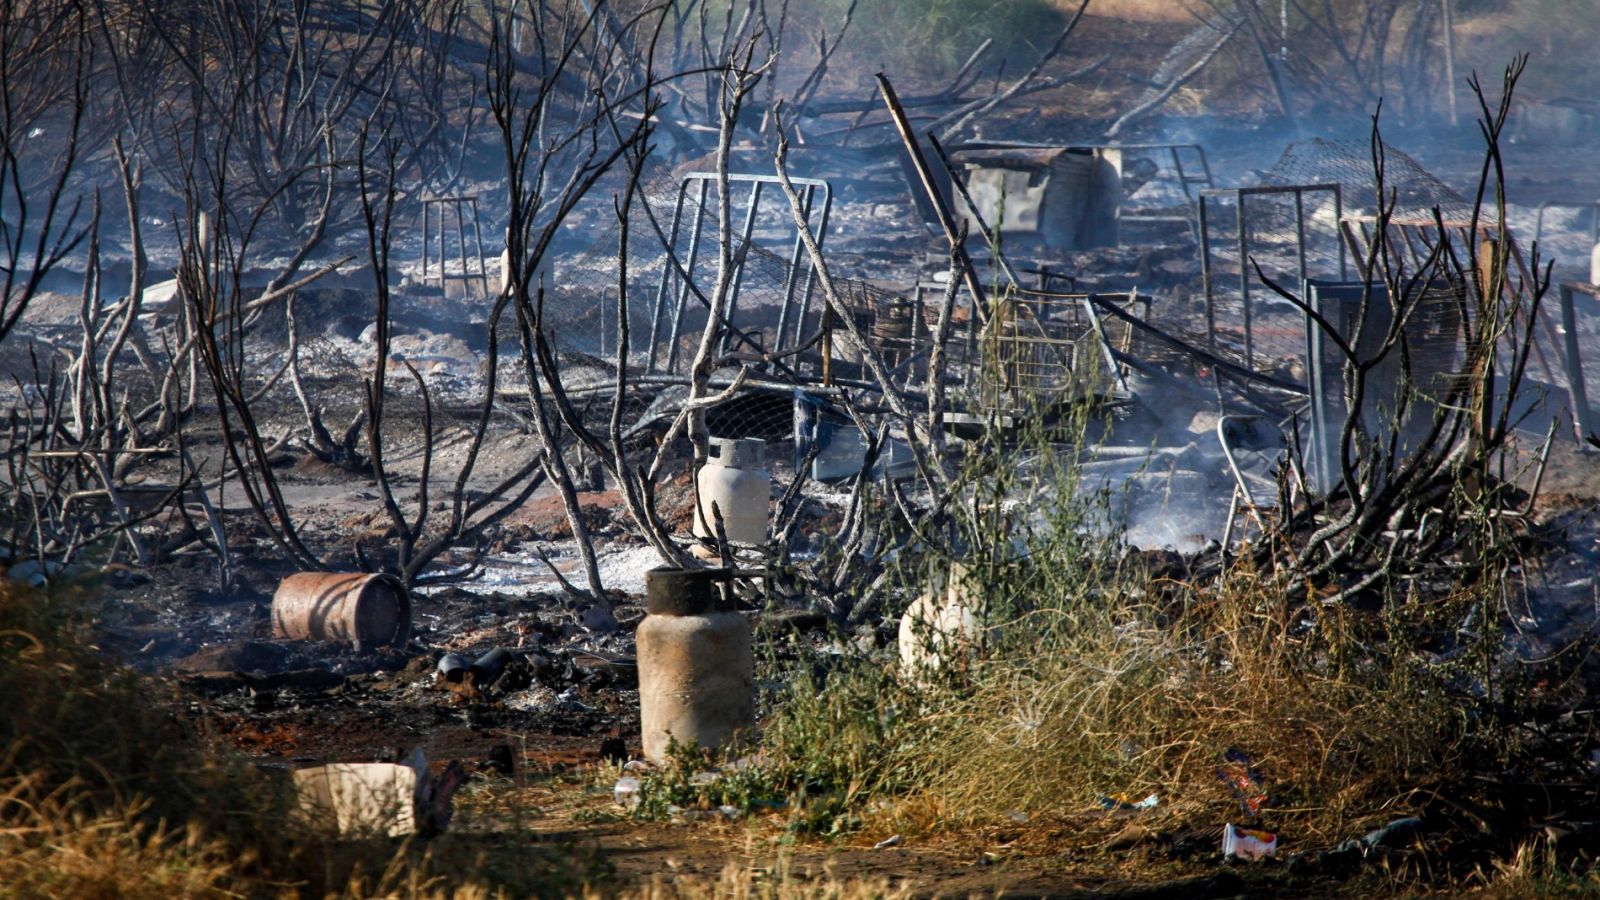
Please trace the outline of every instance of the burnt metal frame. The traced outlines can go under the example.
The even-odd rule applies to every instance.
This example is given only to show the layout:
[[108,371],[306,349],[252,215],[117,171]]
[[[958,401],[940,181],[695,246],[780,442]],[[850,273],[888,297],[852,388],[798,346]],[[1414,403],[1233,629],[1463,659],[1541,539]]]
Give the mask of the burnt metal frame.
[[[491,293],[489,285],[481,235],[481,221],[475,194],[423,197],[422,236],[422,279],[425,283],[429,279],[430,211],[437,206],[439,252],[438,257],[439,266],[438,279],[441,290],[445,290],[448,281],[455,280],[465,283],[479,279],[486,295]],[[448,274],[445,267],[447,208],[454,213],[459,258],[462,266],[461,275]],[[468,264],[467,246],[464,233],[463,205],[470,207],[478,264],[477,272],[473,273]]]
[[1565,368],[1569,383],[1569,400],[1572,406],[1578,446],[1586,452],[1595,450],[1587,438],[1598,433],[1589,404],[1578,340],[1574,295],[1580,292],[1600,301],[1600,287],[1579,283],[1562,283],[1558,289],[1564,352],[1566,357]]
[[[1103,145],[1103,149],[1152,152],[1166,151],[1178,184],[1183,191],[1187,201],[1193,203],[1196,199],[1193,186],[1202,186],[1200,190],[1215,190],[1214,179],[1204,147],[1197,143],[1153,143],[1149,144],[1115,144]],[[1199,175],[1192,174],[1185,169],[1182,158],[1184,150],[1192,150],[1198,161]],[[1132,216],[1127,218],[1132,221],[1165,221],[1165,217],[1153,216]]]
[[[672,372],[678,364],[680,329],[691,292],[704,303],[705,295],[691,284],[705,234],[707,201],[718,174],[697,171],[686,175],[681,179],[665,249],[668,257],[652,308],[648,372]],[[729,173],[728,182],[751,185],[744,204],[732,279],[722,311],[709,311],[724,322],[732,322],[743,280],[745,257],[752,239],[764,187],[781,183],[776,175]],[[815,272],[808,264],[797,316],[794,312],[797,274],[804,260],[805,246],[797,227],[783,287],[783,302],[772,351],[781,352],[790,346],[784,342],[793,320],[793,347],[798,347],[815,286]],[[819,246],[825,241],[831,206],[831,186],[825,179],[790,178],[800,194],[803,212]],[[685,224],[685,203],[692,185],[697,189],[689,232],[688,259],[681,262],[677,256],[677,245]],[[668,335],[669,347],[664,366],[660,366],[659,349],[669,294],[675,294]],[[730,335],[724,333],[721,347],[725,353]]]
[[[1299,279],[1308,278],[1306,247],[1306,220],[1304,195],[1308,193],[1331,193],[1334,200],[1336,221],[1343,221],[1342,188],[1337,182],[1320,184],[1267,186],[1202,190],[1197,201],[1197,217],[1209,350],[1216,352],[1215,280],[1213,276],[1208,204],[1211,199],[1233,198],[1237,212],[1236,240],[1239,253],[1239,286],[1242,304],[1246,367],[1254,367],[1254,349],[1250,286],[1252,275],[1249,265],[1249,232],[1247,226],[1247,197],[1292,194],[1295,202],[1296,246]],[[1338,248],[1340,281],[1347,279],[1347,260],[1345,244],[1337,232],[1334,237]]]

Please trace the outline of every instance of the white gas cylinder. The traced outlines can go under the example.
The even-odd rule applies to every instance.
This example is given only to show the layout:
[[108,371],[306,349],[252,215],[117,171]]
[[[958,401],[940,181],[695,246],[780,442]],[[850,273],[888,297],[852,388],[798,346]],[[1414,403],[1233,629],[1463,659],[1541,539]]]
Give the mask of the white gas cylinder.
[[902,674],[914,683],[922,683],[954,660],[977,649],[986,635],[978,607],[981,601],[971,589],[969,568],[956,562],[943,585],[935,584],[906,610],[900,621],[897,640]]
[[698,502],[693,531],[700,538],[716,539],[716,515],[720,514],[727,539],[734,543],[764,544],[768,536],[771,477],[765,466],[765,442],[758,439],[735,439],[711,438],[708,460],[697,475]]

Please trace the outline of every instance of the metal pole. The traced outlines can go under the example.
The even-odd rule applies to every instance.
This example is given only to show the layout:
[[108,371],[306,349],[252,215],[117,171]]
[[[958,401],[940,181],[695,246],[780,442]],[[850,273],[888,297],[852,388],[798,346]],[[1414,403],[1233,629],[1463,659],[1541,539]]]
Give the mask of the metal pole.
[[1209,350],[1216,353],[1215,315],[1213,277],[1211,267],[1211,251],[1209,238],[1207,198],[1203,195],[1198,198],[1198,220],[1199,240],[1202,269],[1202,283],[1205,306],[1206,328]]
[[1236,200],[1237,230],[1237,238],[1240,272],[1240,283],[1246,366],[1254,368],[1251,304],[1249,284],[1247,227],[1245,213],[1246,195],[1242,192],[1235,192]]
[[1303,195],[1303,191],[1297,187],[1294,192],[1296,216],[1297,246],[1299,277],[1302,282],[1307,278],[1308,271],[1307,266],[1306,238]]
[[1348,281],[1346,247],[1345,242],[1337,232],[1343,227],[1342,194],[1342,188],[1338,185],[1334,185],[1333,190],[1335,209],[1335,240],[1338,250],[1340,281]]
[[879,88],[914,168],[933,207],[946,237],[960,259],[966,284],[974,299],[974,310],[978,317],[987,319],[986,294],[964,245],[960,241],[955,221],[934,180],[933,175],[897,96],[886,76],[880,72],[876,76]]
[[1455,66],[1455,50],[1453,26],[1453,14],[1454,0],[1441,0],[1443,12],[1443,25],[1445,48],[1445,58],[1448,105],[1450,123],[1453,127],[1458,124]]
[[1289,0],[1282,0],[1280,7],[1280,21],[1281,35],[1280,60],[1286,63],[1288,59],[1289,25]]
[[471,205],[474,218],[474,234],[479,266],[480,279],[486,296],[491,293],[487,276],[486,262],[481,237],[481,221],[475,195],[471,200]]

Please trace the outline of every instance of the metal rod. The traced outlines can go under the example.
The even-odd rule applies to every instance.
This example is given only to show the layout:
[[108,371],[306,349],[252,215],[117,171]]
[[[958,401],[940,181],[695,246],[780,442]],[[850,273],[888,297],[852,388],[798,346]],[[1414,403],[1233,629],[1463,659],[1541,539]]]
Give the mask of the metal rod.
[[[807,260],[805,280],[801,298],[800,314],[795,323],[795,346],[803,344],[804,323],[814,296],[816,283],[816,269]],[[831,188],[825,184],[822,189],[824,198],[816,239],[819,247],[824,243],[831,215]]]
[[[1345,241],[1339,240],[1336,234],[1336,242],[1338,249],[1340,281],[1349,281],[1347,273],[1347,250]],[[1335,185],[1331,188],[1334,196],[1336,230],[1343,227],[1342,196],[1342,187]]]
[[[785,276],[783,288],[783,296],[773,349],[780,352],[786,348],[785,339],[792,315],[796,277],[803,262],[804,247],[802,238],[797,230],[791,252],[788,269]],[[811,220],[816,190],[814,186],[806,185],[802,197],[803,218],[809,224]],[[797,328],[797,340],[799,332]]]
[[487,276],[486,264],[481,237],[481,220],[475,196],[470,199],[474,220],[474,233],[479,265],[480,279],[486,296],[491,293]]
[[1254,368],[1251,297],[1249,288],[1248,253],[1248,240],[1245,211],[1245,195],[1241,192],[1236,206],[1237,228],[1237,238],[1240,273],[1240,284],[1246,367]]
[[1296,227],[1298,270],[1300,280],[1304,282],[1308,276],[1306,249],[1306,234],[1304,216],[1304,197],[1303,192],[1297,189],[1294,193],[1296,218]]
[[1565,366],[1568,378],[1570,395],[1574,412],[1579,447],[1588,447],[1587,436],[1597,433],[1591,416],[1578,341],[1573,288],[1568,285],[1562,285],[1559,291],[1563,335],[1567,359]]
[[462,200],[458,198],[452,200],[451,205],[455,213],[456,223],[456,230],[458,238],[458,255],[462,269],[463,296],[467,291],[467,282],[470,277],[464,233],[464,227],[462,209]]
[[1203,193],[1198,200],[1198,225],[1202,272],[1202,285],[1205,307],[1206,329],[1209,349],[1215,354],[1217,346],[1216,333],[1215,301],[1208,222],[1208,199]]
[[[698,258],[699,246],[705,214],[705,202],[709,188],[709,182],[703,179],[699,183],[699,189],[695,206],[694,222],[691,232],[688,260],[684,270],[685,280],[679,291],[671,329],[669,352],[667,367],[669,371],[676,367],[679,354],[679,343],[682,320],[690,290],[689,279],[693,277]],[[708,309],[708,315],[713,313]]]
[[[661,337],[660,331],[662,318],[666,311],[666,300],[672,281],[676,276],[675,266],[670,265],[664,266],[653,307],[650,337],[650,345],[647,371],[653,373],[657,371],[658,347]],[[677,201],[675,205],[666,248],[669,257],[675,250],[680,228],[684,197],[690,182],[685,180],[679,184]]]
[[892,86],[885,75],[880,72],[875,76],[886,104],[914,168],[936,213],[947,240],[955,251],[961,263],[964,279],[975,301],[974,308],[979,317],[986,318],[987,296],[977,276],[976,270],[959,236],[954,220],[942,194],[933,180],[933,173],[919,145]]

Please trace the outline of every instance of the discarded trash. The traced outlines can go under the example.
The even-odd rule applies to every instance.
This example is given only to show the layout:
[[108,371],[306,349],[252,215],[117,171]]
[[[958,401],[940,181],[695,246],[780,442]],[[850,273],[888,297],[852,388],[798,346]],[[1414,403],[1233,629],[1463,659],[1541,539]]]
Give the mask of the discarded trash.
[[1277,835],[1265,831],[1240,827],[1230,823],[1224,826],[1222,845],[1223,856],[1240,859],[1257,860],[1272,856],[1277,849]]
[[556,698],[557,707],[563,711],[572,712],[592,712],[596,708],[582,702],[579,698],[579,694],[576,686],[569,686],[560,693]]
[[276,636],[302,640],[329,641],[352,644],[358,651],[384,645],[403,645],[411,633],[411,607],[404,587],[391,576],[356,573],[323,573],[305,572],[292,575],[282,581],[274,595],[272,603],[273,632]]
[[902,835],[896,834],[879,842],[874,845],[874,849],[886,849],[900,846],[902,842]]
[[495,648],[474,661],[469,668],[468,675],[474,687],[480,689],[487,687],[500,678],[511,658],[510,653],[503,648]]
[[1030,819],[1027,813],[1020,810],[1013,810],[1007,814],[1007,818],[1012,822],[1018,824],[1026,824]]
[[1251,765],[1250,758],[1236,748],[1230,748],[1225,755],[1227,764],[1216,769],[1215,774],[1222,782],[1232,788],[1245,813],[1250,816],[1259,816],[1269,799],[1261,776]]
[[466,771],[454,762],[439,776],[431,776],[426,758],[419,747],[403,764],[381,763],[340,763],[298,770],[291,773],[300,812],[310,823],[331,824],[339,834],[384,834],[390,836],[433,833],[445,829],[452,818],[451,798],[465,779]]
[[[821,483],[831,484],[854,478],[866,463],[869,439],[854,424],[837,424],[824,420],[817,424],[814,435],[814,443],[820,448],[812,468],[812,477]],[[914,456],[909,445],[889,436],[881,445],[870,474],[874,480],[900,480],[914,475],[916,471]]]
[[460,683],[464,678],[468,669],[468,661],[460,655],[455,653],[448,653],[439,660],[436,669],[437,676],[448,683]]
[[1159,804],[1159,798],[1157,794],[1153,793],[1139,800],[1134,800],[1131,795],[1124,792],[1119,792],[1102,796],[1099,800],[1101,806],[1108,810],[1147,810],[1156,808]]
[[636,808],[642,801],[642,782],[637,778],[630,776],[621,776],[614,785],[613,796],[616,804],[630,810]]
[[1393,821],[1382,827],[1369,832],[1360,839],[1359,843],[1363,849],[1395,848],[1413,843],[1421,831],[1423,822],[1417,817],[1404,817]]
[[722,607],[715,581],[726,577],[726,570],[688,570],[661,568],[646,573],[647,615],[636,630],[640,693],[642,744],[646,759],[663,761],[672,742],[715,751],[755,725],[754,661],[751,626],[743,616]]

